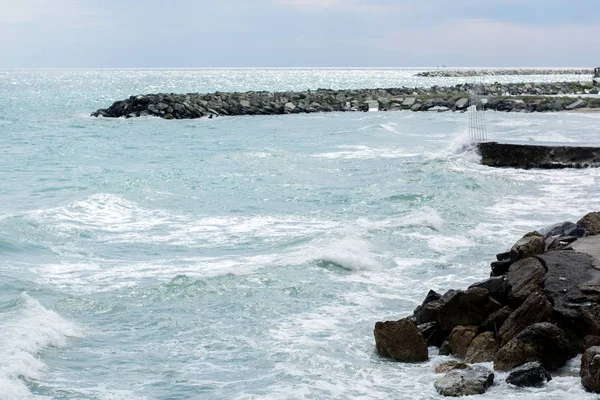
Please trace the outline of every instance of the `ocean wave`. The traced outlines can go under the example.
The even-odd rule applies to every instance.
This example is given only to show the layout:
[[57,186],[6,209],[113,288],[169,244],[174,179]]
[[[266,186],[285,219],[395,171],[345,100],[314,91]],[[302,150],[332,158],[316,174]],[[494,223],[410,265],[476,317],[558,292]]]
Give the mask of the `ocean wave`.
[[19,298],[9,304],[4,304],[0,309],[1,320],[0,327],[1,334],[0,339],[0,400],[26,399],[34,397],[27,387],[26,381],[40,379],[47,366],[36,356],[39,352],[48,347],[66,347],[70,338],[81,338],[83,334],[82,330],[63,318],[55,312],[44,307],[35,299],[23,292]]

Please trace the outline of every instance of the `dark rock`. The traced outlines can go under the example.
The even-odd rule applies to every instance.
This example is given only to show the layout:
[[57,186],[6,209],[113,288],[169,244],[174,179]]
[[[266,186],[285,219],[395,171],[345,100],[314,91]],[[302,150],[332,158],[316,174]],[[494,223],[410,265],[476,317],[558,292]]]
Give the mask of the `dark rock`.
[[551,371],[562,367],[571,356],[569,347],[569,343],[565,334],[561,329],[552,324],[547,322],[533,324],[521,332],[498,351],[494,360],[494,369],[504,371],[508,371],[516,367],[531,361],[539,361],[546,369]]
[[426,342],[421,333],[413,322],[407,319],[402,319],[398,321],[376,322],[374,332],[377,351],[382,356],[391,358],[397,361],[408,362],[416,362],[428,360],[428,350]]
[[542,291],[544,283],[546,270],[541,262],[537,258],[530,257],[522,259],[511,265],[507,275],[506,284],[508,295],[508,299],[511,305],[517,306],[525,300],[531,293],[535,292]]
[[476,335],[478,330],[478,326],[456,326],[452,331],[449,338],[450,347],[453,355],[460,358],[464,358],[467,352],[469,346]]
[[461,325],[465,326],[472,325],[479,325],[492,313],[502,308],[502,305],[491,297],[486,289],[476,287],[463,291],[459,291],[455,292],[441,300],[443,303],[439,309],[438,318],[439,327],[444,331],[449,332],[455,327]]
[[490,386],[493,385],[494,377],[493,372],[486,368],[481,366],[476,366],[466,369],[449,371],[446,375],[437,379],[434,384],[437,391],[444,396],[455,397],[472,395],[485,393]]
[[539,322],[544,322],[549,320],[553,311],[552,306],[543,293],[538,292],[534,292],[508,317],[499,330],[498,335],[502,345],[508,342],[519,333],[529,326]]
[[518,367],[510,371],[509,375],[506,380],[506,382],[520,387],[536,387],[541,386],[552,379],[551,376],[545,368],[538,362],[529,362]]
[[583,237],[585,234],[585,229],[582,229],[578,224],[568,221],[563,222],[555,224],[544,228],[540,230],[540,234],[541,234],[546,238],[553,236],[557,236],[561,237],[570,236]]
[[513,263],[514,262],[509,259],[499,261],[495,261],[491,263],[491,277],[500,277],[506,274],[508,270]]
[[431,322],[423,324],[417,326],[419,330],[425,339],[428,346],[433,346],[437,347],[441,346],[444,340],[446,335],[441,330],[436,322]]
[[488,331],[480,334],[472,340],[467,350],[465,357],[465,361],[468,363],[472,363],[489,362],[493,361],[497,352],[499,347],[496,338],[492,332]]
[[479,331],[481,332],[488,331],[493,332],[497,336],[501,326],[503,325],[507,318],[511,315],[514,310],[507,306],[491,314],[480,326]]
[[512,263],[513,263],[519,260],[520,256],[518,251],[514,249],[510,248],[512,249],[506,252],[497,254],[496,257],[498,261],[501,261],[508,260]]
[[434,370],[436,374],[446,373],[452,370],[459,369],[466,369],[471,367],[468,364],[461,362],[453,360],[449,360],[441,363],[436,366]]
[[[414,312],[415,321],[419,325],[431,322],[435,322],[438,320],[439,310],[443,303],[441,295],[432,290],[430,290],[426,297],[421,305],[416,308]],[[449,291],[443,296],[449,296],[456,291]]]
[[443,356],[449,356],[451,353],[451,349],[450,344],[448,341],[444,341],[440,347],[439,350],[438,355]]
[[596,235],[600,233],[600,212],[592,212],[587,214],[578,221],[577,225],[583,228],[591,235]]
[[488,290],[489,295],[499,302],[501,303],[505,302],[506,296],[505,276],[501,276],[499,277],[493,277],[484,281],[478,282],[469,286],[469,289],[477,287],[482,288]]
[[581,349],[581,353],[584,353],[587,349],[591,347],[600,346],[600,336],[588,335],[583,339]]
[[600,347],[594,346],[596,347],[591,347],[584,352],[581,361],[580,372],[581,382],[587,391],[598,393],[600,393]]

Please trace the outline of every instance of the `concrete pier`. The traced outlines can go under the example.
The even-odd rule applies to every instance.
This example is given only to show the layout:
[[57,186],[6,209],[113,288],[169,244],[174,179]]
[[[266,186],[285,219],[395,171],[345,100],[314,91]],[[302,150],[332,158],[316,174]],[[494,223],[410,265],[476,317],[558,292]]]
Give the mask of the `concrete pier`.
[[600,147],[588,146],[541,145],[517,144],[506,144],[494,142],[477,143],[478,150],[482,158],[481,162],[484,165],[496,167],[508,167],[528,169],[535,168],[548,169],[573,168],[600,167]]

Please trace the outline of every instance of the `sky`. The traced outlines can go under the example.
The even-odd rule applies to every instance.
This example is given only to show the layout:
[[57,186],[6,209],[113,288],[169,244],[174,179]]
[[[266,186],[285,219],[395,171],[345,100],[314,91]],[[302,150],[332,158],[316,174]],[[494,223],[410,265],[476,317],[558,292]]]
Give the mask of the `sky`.
[[134,68],[309,67],[591,67],[600,65],[600,0],[418,0],[79,0],[0,0],[0,68]]

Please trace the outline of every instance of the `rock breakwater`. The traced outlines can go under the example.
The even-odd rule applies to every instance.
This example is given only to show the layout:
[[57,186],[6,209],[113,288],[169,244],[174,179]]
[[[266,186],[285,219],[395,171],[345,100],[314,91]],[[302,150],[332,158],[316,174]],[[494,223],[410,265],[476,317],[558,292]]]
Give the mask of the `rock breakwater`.
[[[469,363],[492,362],[496,371],[513,371],[508,381],[519,386],[541,385],[552,378],[547,372],[559,369],[572,357],[585,352],[581,367],[582,384],[589,390],[600,392],[600,362],[596,362],[600,347],[589,347],[600,344],[600,268],[600,212],[591,212],[576,222],[563,222],[526,234],[507,251],[499,254],[491,265],[490,279],[471,285],[467,290],[450,290],[443,294],[430,291],[421,305],[416,308],[411,316],[393,322],[376,322],[374,330],[376,348],[381,356],[401,360],[424,360],[409,353],[419,351],[424,345],[440,347],[440,355],[451,354]],[[435,382],[436,389],[443,395],[454,396],[485,392],[489,385],[477,384],[481,379],[462,372],[452,370]],[[407,334],[389,336],[389,330],[382,329],[389,325],[406,327]],[[394,349],[402,349],[403,357],[396,357],[382,350],[387,343],[393,343]],[[469,365],[455,363],[447,368],[436,367],[436,373],[458,368],[469,371]],[[468,380],[477,385],[477,390],[463,391],[463,383]],[[484,377],[493,376],[492,371],[480,370]]]
[[520,75],[593,75],[593,69],[555,69],[523,68],[521,69],[469,69],[471,70],[461,69],[456,70],[448,69],[441,69],[426,71],[415,74],[415,76],[424,77],[460,77],[483,76]]
[[325,112],[366,111],[374,110],[385,111],[403,110],[440,112],[449,111],[465,111],[469,105],[469,93],[476,89],[485,94],[484,100],[486,110],[522,112],[537,112],[571,110],[582,108],[600,108],[600,98],[594,97],[572,98],[565,95],[577,95],[598,94],[598,89],[590,83],[574,82],[563,82],[559,83],[489,84],[477,87],[471,84],[461,84],[448,87],[434,86],[430,88],[401,88],[346,90],[329,90],[323,89],[292,92],[218,92],[210,94],[193,93],[183,94],[169,94],[163,93],[132,96],[124,100],[114,102],[110,107],[95,111],[91,115],[97,117],[128,117],[153,116],[168,119],[186,119],[206,117],[248,115],[274,115]]

